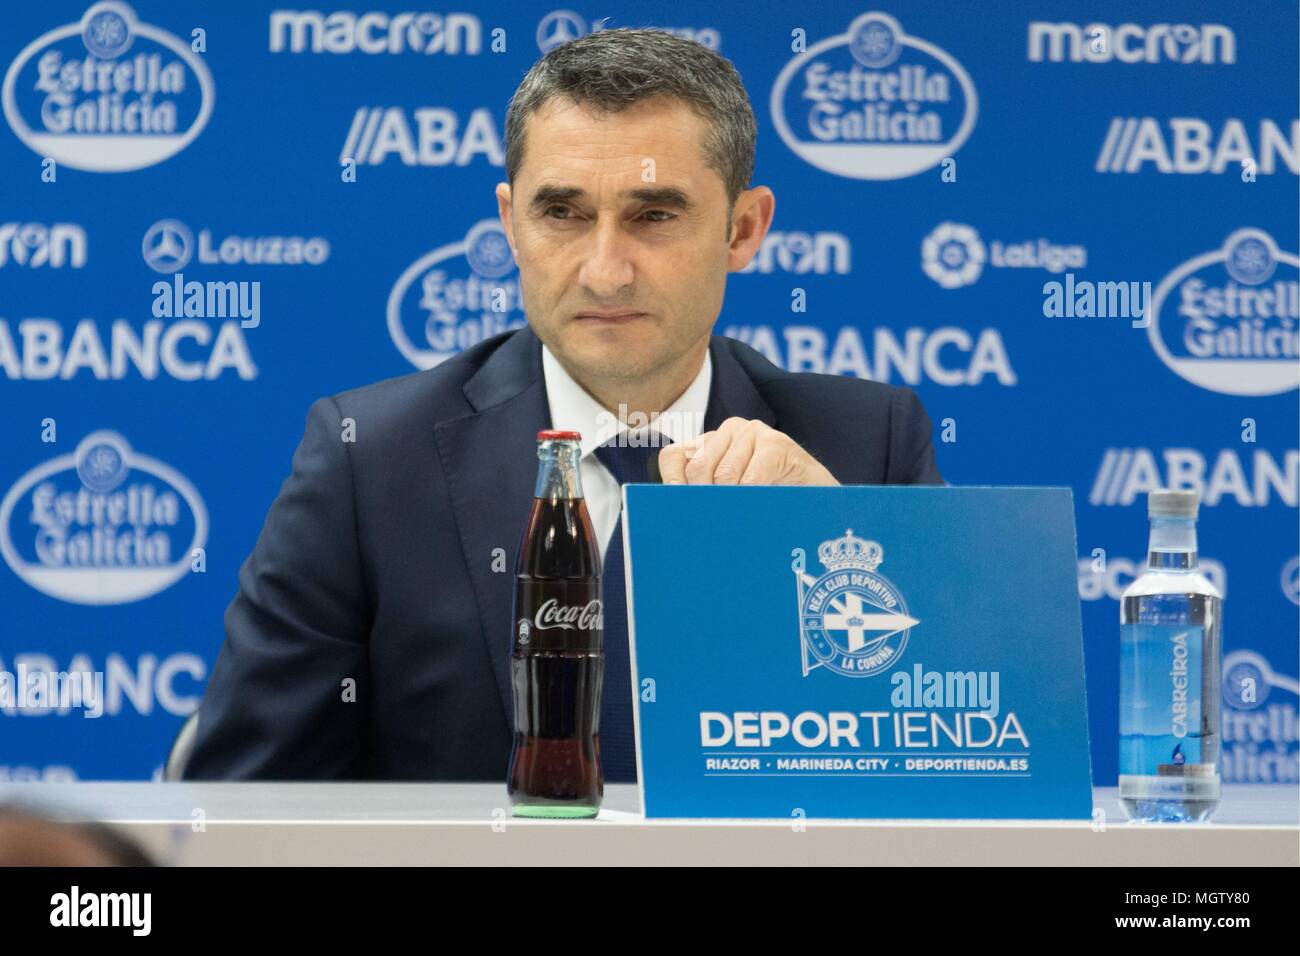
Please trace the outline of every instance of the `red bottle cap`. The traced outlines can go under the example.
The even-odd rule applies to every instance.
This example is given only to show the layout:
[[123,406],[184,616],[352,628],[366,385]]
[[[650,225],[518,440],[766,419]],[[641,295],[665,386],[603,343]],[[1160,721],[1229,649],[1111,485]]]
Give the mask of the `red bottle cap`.
[[537,438],[539,441],[546,440],[563,440],[580,441],[581,437],[580,433],[576,431],[554,430],[542,430],[538,432]]

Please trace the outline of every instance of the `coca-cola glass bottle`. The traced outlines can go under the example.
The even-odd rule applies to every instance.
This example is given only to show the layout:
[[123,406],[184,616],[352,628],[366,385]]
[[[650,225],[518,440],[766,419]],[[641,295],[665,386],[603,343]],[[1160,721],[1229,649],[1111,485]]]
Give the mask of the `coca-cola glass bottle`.
[[599,720],[603,667],[600,553],[583,497],[579,474],[580,436],[577,432],[544,430],[538,434],[539,467],[532,510],[521,541],[516,567],[511,669],[514,709],[514,742],[507,787],[515,816],[575,818],[596,816],[603,796],[603,777],[599,755]]

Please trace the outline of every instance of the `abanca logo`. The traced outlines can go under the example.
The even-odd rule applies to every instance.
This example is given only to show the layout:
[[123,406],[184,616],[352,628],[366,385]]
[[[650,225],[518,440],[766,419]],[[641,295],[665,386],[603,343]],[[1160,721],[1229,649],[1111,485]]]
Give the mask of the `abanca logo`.
[[906,34],[896,19],[875,11],[856,17],[846,33],[820,41],[789,62],[778,76],[771,94],[771,113],[778,133],[792,151],[813,166],[842,177],[870,180],[895,179],[915,175],[954,155],[974,129],[978,108],[975,87],[963,67],[945,51],[926,41]]
[[388,299],[387,314],[389,333],[400,352],[418,369],[428,369],[484,339],[526,325],[516,264],[499,220],[485,219],[476,224],[461,241],[439,247],[416,261],[401,274]]
[[37,38],[21,51],[6,73],[1,96],[6,119],[18,138],[36,153],[72,168],[96,172],[127,172],[162,162],[187,147],[207,125],[215,98],[214,85],[206,63],[176,36],[139,21],[131,8],[116,0],[91,5],[79,22],[62,26]]
[[123,604],[149,597],[171,586],[190,570],[194,551],[205,546],[208,523],[206,508],[196,489],[183,475],[164,463],[134,452],[124,437],[112,431],[96,431],[82,440],[74,452],[44,463],[21,477],[0,502],[0,553],[14,573],[32,587],[56,599],[87,605]]

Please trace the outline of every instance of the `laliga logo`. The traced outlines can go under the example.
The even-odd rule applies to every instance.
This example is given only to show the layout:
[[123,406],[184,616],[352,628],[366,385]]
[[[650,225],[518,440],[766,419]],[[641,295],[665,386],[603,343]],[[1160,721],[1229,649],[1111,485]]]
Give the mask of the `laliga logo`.
[[964,224],[944,222],[934,229],[922,242],[922,263],[925,274],[944,288],[951,289],[973,284],[980,276],[987,258],[985,245],[974,228]]
[[[207,64],[176,36],[139,21],[131,8],[123,3],[110,0],[92,5],[78,23],[64,25],[41,36],[23,48],[6,73],[1,94],[5,116],[17,137],[39,155],[76,169],[98,172],[125,172],[155,165],[180,152],[196,138],[208,122],[216,94]],[[20,105],[17,90],[25,94]]]
[[56,599],[87,605],[122,604],[146,598],[172,585],[190,570],[193,551],[205,545],[208,523],[205,505],[191,482],[168,465],[133,452],[125,438],[112,431],[96,431],[82,440],[73,453],[58,457],[24,474],[0,502],[0,552],[14,573],[32,587]]
[[821,543],[818,557],[827,570],[819,579],[804,571],[802,558],[794,566],[799,611],[803,676],[807,677],[812,670],[822,665],[846,677],[867,677],[892,667],[906,645],[911,628],[920,622],[909,615],[903,597],[889,580],[874,572],[883,560],[883,549],[878,543],[855,537],[850,528],[843,537]]
[[[1201,387],[1225,394],[1262,396],[1284,393],[1300,386],[1300,283],[1296,282],[1300,259],[1295,254],[1280,251],[1271,236],[1260,229],[1248,228],[1231,233],[1220,249],[1194,257],[1165,277],[1153,292],[1147,333],[1154,349],[1162,361],[1185,380]],[[1278,273],[1279,265],[1288,267],[1284,276]]]
[[964,68],[943,49],[904,33],[897,20],[877,11],[856,17],[846,33],[820,41],[789,62],[778,76],[771,93],[771,113],[778,133],[795,155],[825,171],[848,178],[875,180],[903,178],[927,170],[956,153],[972,132],[979,111],[975,88]]
[[523,327],[526,322],[515,262],[499,220],[485,219],[473,226],[463,241],[439,247],[416,261],[401,274],[386,303],[388,328],[396,347],[418,369],[431,369],[454,354],[496,334]]

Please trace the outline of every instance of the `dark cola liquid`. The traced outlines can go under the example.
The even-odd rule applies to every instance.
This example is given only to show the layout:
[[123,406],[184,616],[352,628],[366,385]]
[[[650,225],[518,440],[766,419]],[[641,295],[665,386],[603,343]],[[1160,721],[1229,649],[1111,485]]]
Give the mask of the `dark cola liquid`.
[[603,667],[599,555],[583,499],[535,499],[517,564],[514,610],[514,641],[511,665],[515,731],[507,789],[516,815],[567,817],[595,816],[603,795],[603,776],[599,759],[599,720]]

